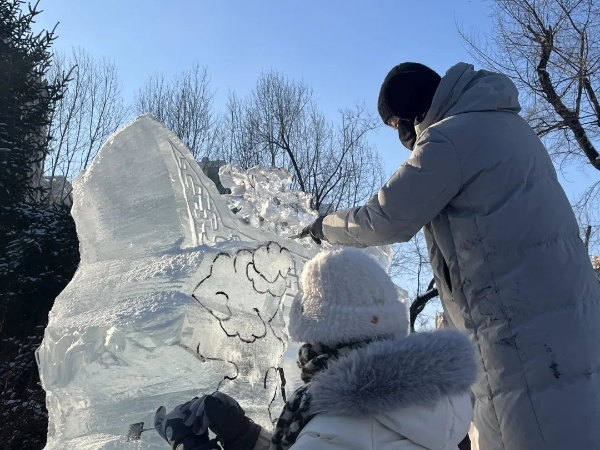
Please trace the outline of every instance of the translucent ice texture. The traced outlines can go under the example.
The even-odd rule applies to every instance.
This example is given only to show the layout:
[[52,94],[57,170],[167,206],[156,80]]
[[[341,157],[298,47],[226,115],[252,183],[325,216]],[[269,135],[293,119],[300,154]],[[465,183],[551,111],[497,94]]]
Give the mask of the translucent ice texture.
[[211,181],[206,178],[180,140],[149,116],[142,116],[110,138],[87,171],[75,180],[73,212],[79,237],[82,261],[72,281],[56,300],[38,355],[43,386],[46,391],[50,422],[47,449],[87,449],[148,448],[164,450],[166,443],[153,431],[144,432],[138,443],[126,443],[125,438],[129,424],[144,421],[149,428],[158,405],[171,407],[190,398],[220,389],[234,396],[257,422],[268,427],[282,406],[280,362],[287,345],[283,307],[297,291],[297,275],[304,261],[315,253],[313,249],[250,226],[227,209]]
[[[286,333],[286,310],[298,288],[298,276],[304,262],[318,250],[309,238],[300,241],[283,238],[317,217],[308,208],[310,198],[289,189],[289,174],[273,169],[259,169],[245,174],[230,167],[232,195],[226,201],[235,209],[235,201],[247,212],[234,214],[179,139],[148,115],[141,117],[109,138],[89,168],[74,181],[73,213],[80,241],[81,263],[71,282],[55,301],[38,358],[49,413],[48,450],[135,449],[166,449],[166,443],[153,431],[144,432],[139,442],[125,442],[128,425],[142,421],[150,429],[154,413],[160,404],[170,408],[191,398],[221,390],[235,397],[255,421],[269,428],[280,412],[285,390],[299,385],[298,370],[294,363],[297,344],[289,345]],[[251,175],[260,182],[240,193],[235,187],[245,184]],[[382,249],[371,250],[385,266],[389,258]],[[275,192],[281,209],[271,207]],[[262,214],[262,225],[254,220]]]
[[[254,227],[275,233],[280,236],[287,237],[297,235],[302,229],[315,221],[319,214],[311,208],[311,196],[299,190],[291,190],[292,177],[288,171],[282,168],[255,166],[245,172],[231,165],[225,165],[220,168],[219,173],[221,184],[231,190],[230,194],[223,195],[229,208],[239,217]],[[382,246],[363,250],[373,256],[388,270],[391,263],[393,254],[391,246]],[[315,250],[331,248],[326,242],[320,247],[313,244],[311,239],[305,239],[302,244]]]
[[318,217],[317,212],[311,209],[311,196],[301,191],[290,189],[292,178],[287,170],[280,168],[257,166],[252,168],[247,171],[243,171],[231,165],[225,165],[220,168],[219,173],[221,184],[231,190],[231,194],[223,195],[230,209],[254,227],[273,232],[285,237],[297,234],[306,226],[310,224]]
[[[227,205],[236,215],[254,227],[273,232],[283,237],[295,236],[306,226],[311,224],[318,216],[317,212],[311,209],[311,196],[299,190],[291,190],[292,177],[288,171],[281,168],[256,166],[244,171],[231,165],[225,165],[220,168],[219,173],[221,184],[231,190],[230,194],[223,195]],[[286,381],[285,389],[289,394],[302,385],[296,361],[299,343],[289,341],[281,362]],[[368,253],[375,257],[387,271],[391,263],[393,254],[391,245],[364,249]],[[309,237],[301,241],[304,246],[317,250],[333,247],[324,241],[321,246],[315,245]],[[398,286],[399,299],[407,302],[407,292]]]

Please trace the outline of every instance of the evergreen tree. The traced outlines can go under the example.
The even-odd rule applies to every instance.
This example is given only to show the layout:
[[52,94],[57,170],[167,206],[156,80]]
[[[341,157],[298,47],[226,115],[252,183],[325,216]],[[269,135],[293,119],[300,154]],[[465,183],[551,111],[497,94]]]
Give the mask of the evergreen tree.
[[51,205],[45,198],[42,180],[42,163],[48,152],[50,118],[54,107],[61,98],[66,87],[67,76],[49,80],[48,73],[52,60],[51,47],[55,38],[53,30],[34,33],[31,27],[38,13],[38,3],[32,6],[20,0],[0,0],[0,385],[0,449],[42,449],[45,443],[47,430],[47,416],[34,353],[41,340],[54,299],[70,280],[79,262],[78,245],[74,223],[66,206]]
[[45,31],[35,34],[31,27],[35,17],[39,14],[36,6],[28,6],[28,12],[21,11],[25,3],[20,0],[9,0],[0,2],[0,203],[2,218],[0,224],[4,227],[8,225],[5,215],[9,206],[39,198],[41,189],[36,168],[40,166],[47,153],[47,132],[53,107],[60,99],[66,86],[66,79],[47,80],[46,76],[51,64],[50,48],[55,37],[53,32]]

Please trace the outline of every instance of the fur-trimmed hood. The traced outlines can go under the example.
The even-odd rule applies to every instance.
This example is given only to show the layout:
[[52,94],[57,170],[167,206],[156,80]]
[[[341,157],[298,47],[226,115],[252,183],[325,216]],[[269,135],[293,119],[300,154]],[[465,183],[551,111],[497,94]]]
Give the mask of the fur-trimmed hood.
[[329,363],[328,368],[315,376],[309,388],[312,397],[311,413],[328,413],[338,415],[372,415],[415,406],[425,406],[434,404],[445,396],[454,396],[468,393],[477,376],[474,347],[470,340],[464,333],[454,330],[443,330],[430,333],[414,334],[407,337],[376,341],[358,349],[344,357]]

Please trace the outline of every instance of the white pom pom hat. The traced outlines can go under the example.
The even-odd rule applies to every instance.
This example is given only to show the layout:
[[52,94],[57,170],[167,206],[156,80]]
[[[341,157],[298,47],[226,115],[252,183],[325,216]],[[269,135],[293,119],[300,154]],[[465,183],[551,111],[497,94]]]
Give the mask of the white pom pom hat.
[[319,343],[329,345],[353,342],[391,335],[407,335],[409,331],[407,308],[399,299],[397,288],[383,268],[372,257],[360,250],[352,248],[342,248],[320,253],[305,264],[301,278],[301,289],[292,302],[289,317],[289,332],[292,339],[298,342]]

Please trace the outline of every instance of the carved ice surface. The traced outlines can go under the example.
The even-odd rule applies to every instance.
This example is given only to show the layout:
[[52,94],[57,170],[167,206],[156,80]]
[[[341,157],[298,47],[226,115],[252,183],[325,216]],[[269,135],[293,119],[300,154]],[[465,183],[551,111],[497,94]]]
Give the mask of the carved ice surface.
[[315,250],[247,225],[225,206],[212,182],[206,178],[180,140],[149,116],[143,116],[112,136],[86,171],[75,180],[73,212],[80,241],[81,263],[72,281],[56,300],[38,357],[49,413],[48,449],[165,448],[165,444],[153,430],[142,434],[141,442],[127,443],[125,439],[129,424],[144,421],[149,428],[158,405],[171,407],[190,398],[220,389],[234,396],[257,422],[268,426],[281,407],[281,378],[278,369],[287,341],[282,305],[297,291],[297,272]]
[[[318,217],[318,213],[311,208],[311,196],[299,190],[291,190],[292,177],[286,169],[272,167],[256,166],[244,171],[231,165],[223,165],[219,171],[220,183],[231,192],[222,196],[226,201],[227,206],[239,217],[254,227],[275,233],[283,237],[294,236]],[[302,385],[299,370],[296,364],[297,351],[300,345],[291,340],[281,362],[281,366],[286,376],[286,391],[291,392]],[[363,249],[374,257],[387,271],[392,261],[393,250],[390,245]],[[315,250],[332,248],[326,241],[320,246],[315,245],[309,237],[302,244]],[[398,287],[399,298],[407,302],[408,292]]]
[[229,164],[220,168],[219,173],[221,184],[231,190],[230,194],[223,195],[229,207],[239,216],[255,227],[272,232],[284,237],[296,235],[306,226],[312,223],[318,216],[317,212],[311,209],[311,196],[301,191],[289,189],[293,179],[287,170],[280,168],[257,166],[243,171]]
[[[221,183],[225,188],[229,188],[231,193],[222,196],[231,210],[245,221],[255,227],[265,231],[269,231],[283,237],[288,237],[296,235],[306,226],[314,222],[318,215],[317,211],[311,209],[311,195],[298,190],[290,189],[292,177],[288,171],[282,168],[256,166],[244,171],[229,164],[221,167],[219,173]],[[391,246],[382,246],[363,249],[368,253],[375,257],[387,271],[392,261],[393,252]],[[315,246],[309,238],[304,245],[312,246],[315,250],[331,248],[325,241],[321,247]]]
[[297,384],[297,371],[293,374],[294,347],[288,347],[285,323],[286,307],[297,290],[301,265],[317,251],[308,239],[296,242],[253,227],[231,212],[180,140],[149,116],[142,116],[115,134],[104,145],[90,167],[75,180],[73,212],[80,241],[81,263],[73,279],[55,302],[38,356],[42,383],[47,395],[49,422],[47,449],[66,450],[116,449],[166,449],[166,443],[153,431],[144,432],[138,442],[125,442],[129,425],[143,421],[151,429],[155,410],[164,404],[168,409],[195,396],[211,393],[218,389],[235,397],[255,421],[268,428],[281,411],[284,379],[289,389]]

